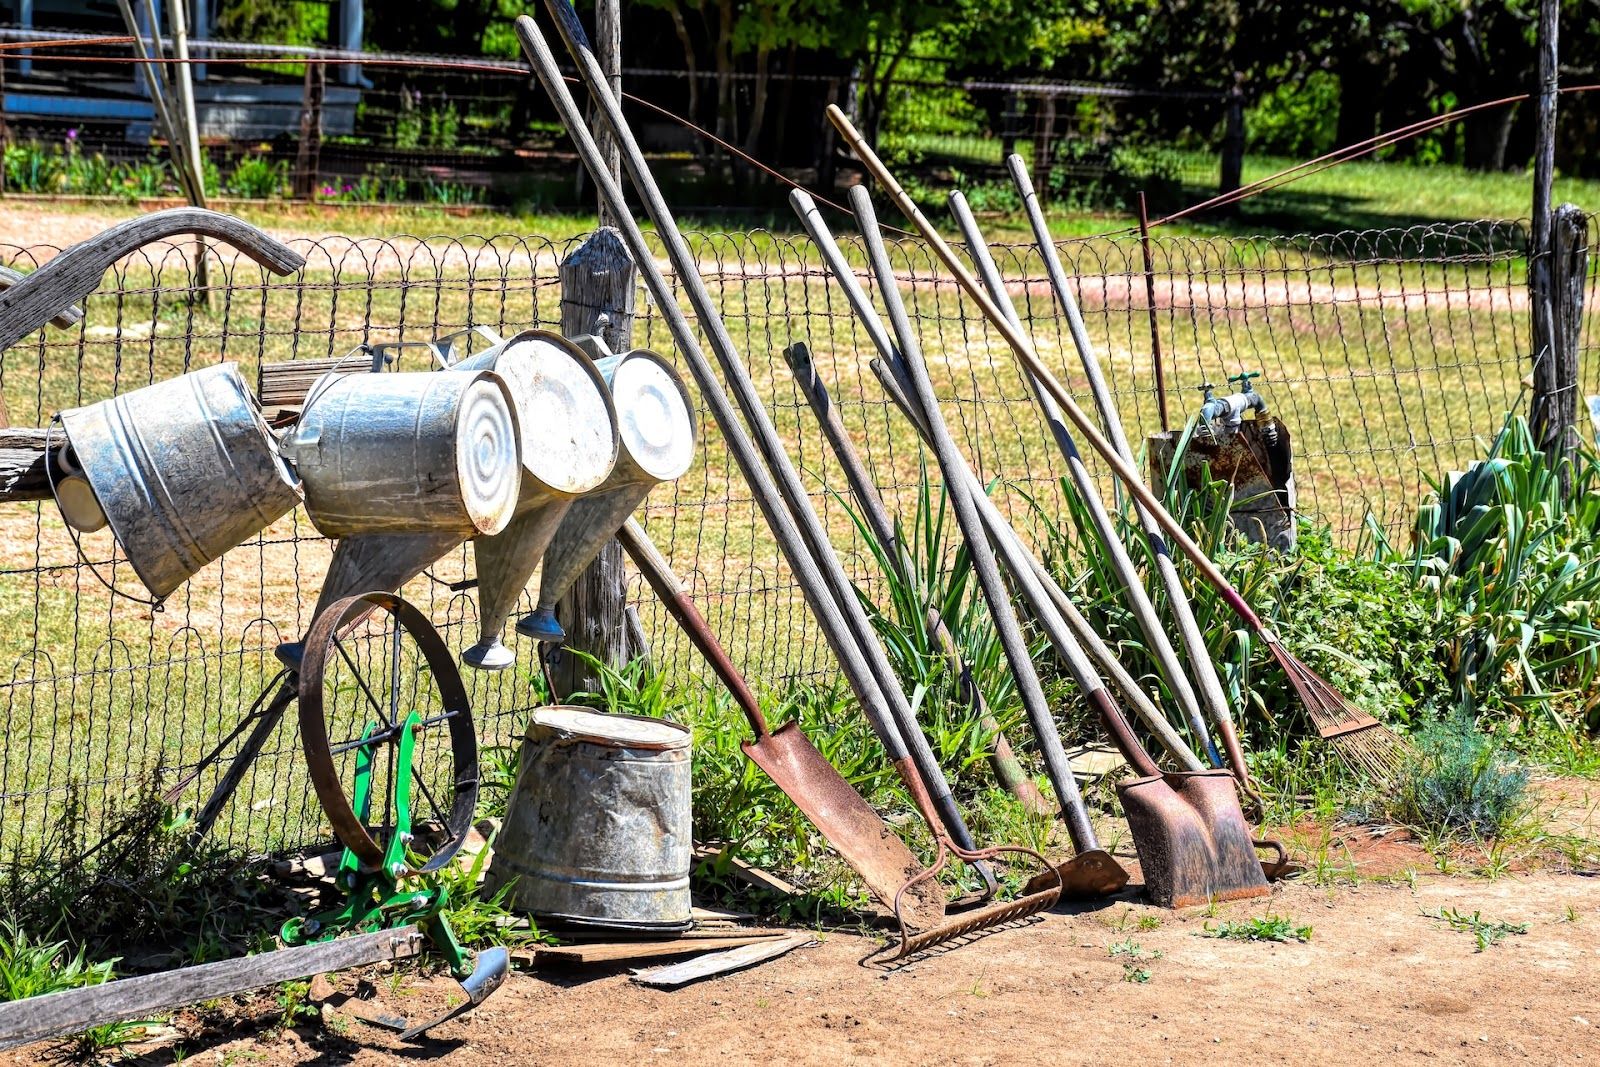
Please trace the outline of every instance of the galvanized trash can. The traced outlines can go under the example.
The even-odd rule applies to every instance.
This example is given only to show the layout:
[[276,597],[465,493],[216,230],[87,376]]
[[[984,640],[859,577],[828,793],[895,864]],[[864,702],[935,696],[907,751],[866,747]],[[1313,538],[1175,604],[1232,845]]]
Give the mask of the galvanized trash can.
[[689,876],[692,858],[690,729],[674,723],[647,717],[603,713],[582,707],[556,706],[535,710],[522,747],[520,769],[485,882],[489,894],[512,882],[507,905],[535,916],[571,924],[669,932],[687,928],[691,922]]
[[[236,363],[214,365],[60,414],[65,434],[95,500],[138,577],[153,596],[161,599],[215,559],[260,532],[294,508],[302,499],[298,480],[285,462]],[[97,517],[70,474],[60,500],[69,523],[85,531],[95,528]]]

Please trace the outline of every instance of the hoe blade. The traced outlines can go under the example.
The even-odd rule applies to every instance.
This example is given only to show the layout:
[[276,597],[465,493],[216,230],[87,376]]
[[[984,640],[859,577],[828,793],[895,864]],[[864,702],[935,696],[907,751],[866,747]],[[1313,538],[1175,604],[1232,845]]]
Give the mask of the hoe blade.
[[[1061,877],[1061,900],[1083,900],[1115,895],[1125,887],[1129,879],[1129,873],[1104,849],[1091,849],[1078,854],[1055,868],[1055,873]],[[1053,883],[1055,876],[1047,871],[1034,876],[1027,882],[1024,891],[1031,894],[1042,890]]]
[[1238,800],[1232,775],[1224,769],[1151,775],[1118,785],[1117,789],[1130,827],[1151,902],[1163,907],[1182,908],[1219,900],[1244,899],[1270,892]]
[[[872,896],[892,911],[900,891],[925,866],[792,722],[763,737],[742,744],[743,751],[787,794],[847,863],[859,874]],[[899,905],[907,923],[919,929],[932,926],[944,918],[944,892],[935,879],[928,879],[910,887]]]

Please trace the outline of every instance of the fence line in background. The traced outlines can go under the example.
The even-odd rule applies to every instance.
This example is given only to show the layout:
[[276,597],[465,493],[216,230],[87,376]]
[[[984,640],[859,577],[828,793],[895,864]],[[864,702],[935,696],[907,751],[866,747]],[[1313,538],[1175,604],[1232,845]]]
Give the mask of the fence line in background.
[[[1485,222],[1297,238],[1154,237],[1155,308],[1175,426],[1197,408],[1200,385],[1248,368],[1265,372],[1258,386],[1292,433],[1301,508],[1353,546],[1368,515],[1401,538],[1430,478],[1469,462],[1519,397],[1530,354],[1521,223]],[[86,537],[81,561],[50,503],[0,505],[0,730],[0,874],[86,851],[156,792],[184,779],[238,722],[276,668],[271,648],[304,632],[330,549],[298,511],[202,572],[157,613],[110,597],[89,570],[91,563],[120,586],[136,581],[106,532]],[[210,310],[194,302],[188,244],[151,247],[121,262],[86,303],[87,319],[69,333],[44,332],[0,355],[0,382],[14,422],[43,425],[53,413],[220,360],[238,360],[249,379],[262,361],[340,356],[362,341],[419,340],[481,324],[508,331],[560,322],[558,264],[581,238],[489,237],[293,240],[309,262],[299,277],[271,280],[251,263],[212,248]],[[807,240],[763,232],[694,237],[705,278],[848,564],[867,590],[877,586],[841,501],[845,486],[780,358],[784,345],[805,339],[889,505],[909,515],[920,482],[919,450],[867,371],[868,344]],[[759,683],[832,671],[799,597],[711,421],[702,417],[703,446],[694,471],[650,500],[643,517],[742,668]],[[1037,530],[1028,498],[1049,509],[1058,498],[1051,453],[1008,352],[915,240],[901,241],[892,252],[954,433],[1020,525]],[[1061,243],[1130,434],[1158,430],[1142,262],[1136,236]],[[293,721],[279,728],[217,829],[223,841],[253,852],[270,852],[327,838],[304,780]],[[1076,392],[1087,393],[1035,249],[1001,244],[993,252],[1042,351]],[[532,697],[530,648],[513,671],[490,675],[466,671],[485,744],[513,740]],[[449,586],[473,573],[465,547],[405,589],[459,649],[475,637],[475,600]],[[641,585],[631,589],[657,662],[681,679],[692,657]],[[1591,264],[1586,327],[1579,348],[1586,388],[1596,383],[1596,274]],[[664,353],[673,351],[655,310],[640,298],[633,340]],[[30,268],[54,250],[7,247],[0,261]],[[185,803],[208,792],[223,767],[209,768],[182,794]],[[401,349],[401,369],[425,368],[413,349]]]

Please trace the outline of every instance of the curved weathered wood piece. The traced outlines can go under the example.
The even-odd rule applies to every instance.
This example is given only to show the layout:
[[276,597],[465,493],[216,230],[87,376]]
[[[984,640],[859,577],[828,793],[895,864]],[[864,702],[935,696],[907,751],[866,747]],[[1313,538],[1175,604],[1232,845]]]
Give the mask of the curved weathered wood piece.
[[[57,329],[69,329],[84,318],[85,313],[82,307],[74,303],[63,308],[47,321]],[[28,275],[9,267],[0,266],[0,290],[8,289],[24,280]]]
[[65,308],[87,297],[97,287],[104,273],[119,259],[145,245],[178,235],[200,235],[228,244],[273,273],[283,277],[304,267],[305,258],[258,228],[232,216],[200,208],[184,207],[157,212],[120,223],[89,239],[72,246],[10,288],[0,293],[0,351],[9,347],[56,317]]

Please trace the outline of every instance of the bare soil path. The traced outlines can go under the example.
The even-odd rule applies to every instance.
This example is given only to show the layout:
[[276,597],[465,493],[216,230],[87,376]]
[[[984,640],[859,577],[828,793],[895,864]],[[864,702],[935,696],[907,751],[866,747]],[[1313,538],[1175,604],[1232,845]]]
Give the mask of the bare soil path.
[[[239,1064],[338,1063],[379,1064],[429,1057],[453,1064],[750,1063],[1192,1063],[1202,1057],[1216,1063],[1588,1063],[1600,1060],[1600,878],[1538,873],[1492,880],[1437,877],[1325,888],[1302,883],[1282,886],[1268,899],[1175,914],[1122,900],[1080,911],[1057,912],[893,969],[861,963],[872,942],[856,935],[828,934],[820,944],[751,970],[668,992],[635,986],[622,968],[517,974],[478,1012],[439,1029],[433,1042],[408,1049],[380,1030],[340,1019],[282,1032],[209,1032],[185,1042],[190,1062]],[[1204,937],[1208,925],[1270,912],[1313,926],[1309,943],[1245,943]],[[421,1016],[449,987],[441,981],[407,985],[377,979],[377,999],[391,1010]],[[1475,938],[1425,914],[1444,908],[1528,927],[1479,952]],[[60,1052],[36,1047],[0,1064],[54,1059]],[[1132,941],[1140,958],[1111,954],[1111,947]],[[171,1063],[170,1049],[140,1062]]]

